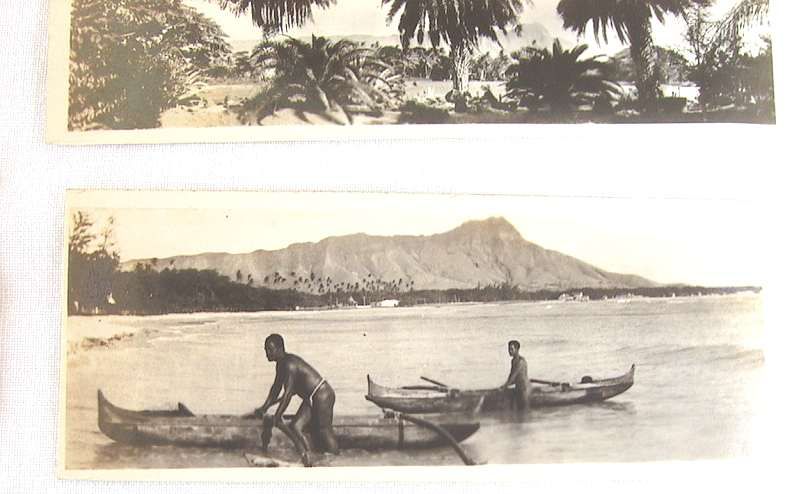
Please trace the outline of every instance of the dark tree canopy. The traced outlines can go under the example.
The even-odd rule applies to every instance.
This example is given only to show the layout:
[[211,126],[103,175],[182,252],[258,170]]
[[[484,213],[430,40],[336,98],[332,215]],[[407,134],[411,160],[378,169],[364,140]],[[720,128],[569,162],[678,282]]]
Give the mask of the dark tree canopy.
[[214,22],[178,0],[74,0],[71,18],[70,41],[69,114],[69,129],[116,128],[146,128],[158,126],[160,112],[178,102],[186,93],[193,81],[217,63],[223,63],[230,55],[230,48],[220,27]]
[[498,37],[497,32],[504,34],[512,27],[519,31],[518,18],[528,1],[518,0],[382,0],[382,5],[389,5],[388,22],[392,22],[400,13],[398,25],[402,45],[406,49],[414,37],[420,45],[427,38],[434,47],[444,42],[450,45],[463,43],[476,46],[482,37],[496,41]]
[[608,30],[613,29],[621,43],[632,43],[632,30],[638,23],[647,22],[653,17],[663,22],[665,14],[681,15],[686,8],[694,4],[707,4],[710,0],[560,0],[556,11],[562,16],[564,28],[575,30],[578,34],[582,34],[591,20],[592,30],[596,37],[608,42]]
[[608,31],[613,29],[621,43],[630,43],[630,52],[636,68],[636,82],[641,109],[654,111],[656,103],[661,94],[659,83],[659,73],[656,64],[651,21],[654,17],[663,22],[665,14],[684,15],[687,9],[695,5],[707,4],[712,0],[561,0],[556,8],[563,20],[564,27],[575,30],[579,35],[585,32],[590,22],[596,38],[608,41]]
[[590,103],[599,95],[607,94],[614,99],[619,93],[619,86],[605,76],[606,64],[595,57],[581,59],[581,55],[588,49],[588,45],[580,45],[568,50],[563,49],[557,38],[551,50],[547,49],[528,48],[514,55],[516,63],[507,70],[508,81],[506,86],[509,97],[515,98],[532,109],[536,109],[541,105],[547,105],[554,111],[559,112],[572,111],[580,105]]
[[239,15],[249,12],[254,23],[266,31],[273,32],[284,32],[304,24],[311,18],[313,7],[327,8],[336,3],[336,0],[217,0],[222,8],[228,8]]

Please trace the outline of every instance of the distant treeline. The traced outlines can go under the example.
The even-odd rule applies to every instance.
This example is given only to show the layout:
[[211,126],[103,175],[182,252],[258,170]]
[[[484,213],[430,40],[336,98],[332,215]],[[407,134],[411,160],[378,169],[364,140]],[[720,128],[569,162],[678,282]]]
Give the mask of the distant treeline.
[[551,300],[582,301],[621,298],[644,297],[654,298],[667,297],[682,297],[721,294],[722,295],[743,292],[759,292],[762,288],[753,286],[731,287],[673,286],[664,286],[633,288],[590,288],[586,287],[566,290],[549,290],[527,291],[505,283],[472,289],[422,290],[401,294],[399,298],[401,306],[424,304],[470,302],[523,301],[547,301]]
[[293,289],[274,289],[235,282],[213,270],[173,269],[153,270],[149,265],[138,265],[135,270],[127,272],[114,271],[107,294],[97,293],[84,295],[71,291],[80,297],[68,308],[72,314],[102,313],[109,314],[138,314],[142,315],[195,312],[224,312],[290,310],[313,308],[346,308],[362,304],[371,304],[390,299],[398,300],[400,306],[470,302],[573,300],[598,300],[606,298],[637,297],[675,297],[717,294],[728,294],[743,291],[759,291],[759,287],[697,287],[693,286],[651,287],[628,289],[585,288],[561,291],[557,290],[525,291],[508,284],[489,285],[472,289],[416,290],[405,292],[363,290],[324,294],[315,294]]
[[[413,283],[404,280],[386,281],[372,278],[370,273],[362,283],[335,283],[328,277],[319,284],[314,272],[309,275],[310,285],[306,285],[301,274],[290,288],[272,288],[257,285],[250,277],[237,276],[237,282],[213,270],[179,269],[168,267],[158,271],[150,263],[138,263],[133,271],[121,271],[119,257],[113,246],[112,237],[113,218],[100,233],[93,232],[93,223],[86,214],[80,212],[75,215],[69,246],[68,277],[68,314],[134,314],[145,315],[170,313],[287,310],[318,308],[336,308],[375,304],[385,300],[397,300],[399,306],[469,302],[563,300],[580,301],[624,297],[663,297],[737,293],[741,291],[760,291],[759,287],[720,287],[672,286],[625,289],[605,288],[583,288],[571,290],[550,290],[528,291],[507,283],[490,284],[471,289],[416,290]],[[265,284],[271,283],[268,275],[264,280]]]

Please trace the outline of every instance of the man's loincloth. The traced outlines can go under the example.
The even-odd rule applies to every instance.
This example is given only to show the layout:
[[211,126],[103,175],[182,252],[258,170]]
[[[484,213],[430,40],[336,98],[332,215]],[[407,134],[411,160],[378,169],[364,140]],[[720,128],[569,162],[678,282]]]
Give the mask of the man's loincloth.
[[317,428],[331,427],[333,423],[333,409],[335,401],[335,394],[333,389],[325,379],[321,380],[309,396],[307,400],[312,411],[312,420]]

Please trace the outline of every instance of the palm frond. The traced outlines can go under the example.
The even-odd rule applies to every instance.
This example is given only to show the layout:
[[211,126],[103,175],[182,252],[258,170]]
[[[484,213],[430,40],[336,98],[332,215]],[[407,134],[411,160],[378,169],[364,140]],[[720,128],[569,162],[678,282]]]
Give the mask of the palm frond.
[[275,72],[270,84],[278,89],[277,105],[296,106],[297,102],[305,102],[306,109],[316,111],[342,111],[349,115],[350,109],[358,105],[376,111],[384,104],[390,104],[398,93],[401,77],[394,67],[375,57],[376,50],[357,45],[349,40],[332,41],[323,37],[313,36],[309,42],[288,37],[280,41],[261,43],[253,54],[253,58]]
[[545,104],[555,111],[569,111],[581,104],[592,101],[594,97],[602,93],[612,93],[617,84],[605,77],[605,64],[596,57],[579,59],[588,46],[580,45],[568,50],[563,49],[559,41],[555,40],[552,49],[538,49],[522,50],[513,54],[515,62],[506,72],[506,96],[519,100],[526,106],[535,109]]
[[228,9],[239,15],[249,13],[254,23],[269,33],[285,32],[293,28],[301,26],[310,20],[313,8],[327,8],[333,5],[337,0],[217,0],[222,9]]
[[717,23],[714,36],[714,45],[719,45],[728,40],[734,39],[738,38],[743,31],[754,24],[764,22],[769,10],[769,0],[742,0],[736,6],[732,8],[726,16]]
[[482,38],[498,41],[498,34],[506,34],[511,28],[518,29],[518,18],[529,0],[382,0],[382,5],[388,7],[387,22],[391,23],[398,17],[398,28],[403,48],[407,49],[414,38],[421,45],[427,38],[434,48],[444,43],[451,45],[464,44],[476,46]]
[[706,4],[710,0],[560,0],[557,7],[557,11],[562,18],[564,27],[576,31],[579,35],[584,33],[590,23],[596,39],[608,42],[608,33],[613,30],[621,43],[626,43],[631,41],[632,26],[642,22],[646,22],[654,17],[662,23],[666,14],[681,15],[688,6],[695,4]]

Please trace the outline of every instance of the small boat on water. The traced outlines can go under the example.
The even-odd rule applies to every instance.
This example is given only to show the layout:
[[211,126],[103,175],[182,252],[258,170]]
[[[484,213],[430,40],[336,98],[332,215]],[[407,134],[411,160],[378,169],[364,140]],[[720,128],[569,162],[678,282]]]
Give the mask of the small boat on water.
[[485,394],[473,391],[463,391],[436,386],[411,386],[399,388],[386,387],[376,383],[367,375],[368,391],[366,399],[385,409],[417,414],[432,413],[473,413],[480,410],[485,398]]
[[[171,444],[185,446],[229,448],[261,448],[262,419],[233,415],[196,415],[180,402],[177,409],[136,411],[120,408],[109,402],[99,389],[98,394],[98,425],[100,430],[111,439],[122,443],[144,445]],[[450,445],[447,439],[432,429],[415,425],[399,415],[381,417],[369,416],[356,416],[334,417],[334,430],[340,448],[374,450],[424,448]],[[449,434],[454,441],[461,442],[476,432],[480,425],[478,421],[453,417],[429,419]],[[282,434],[275,434],[286,448],[293,448],[292,442]],[[273,440],[271,447],[277,447]]]
[[[376,383],[368,375],[368,393],[365,398],[384,409],[408,413],[434,413],[490,411],[504,410],[512,407],[512,391],[498,388],[477,390],[460,390],[438,385],[432,386],[413,386],[398,388],[385,387]],[[635,367],[633,364],[628,372],[618,377],[602,379],[596,379],[586,376],[578,383],[572,384],[531,379],[530,407],[535,408],[603,401],[618,395],[631,388],[634,382]]]

